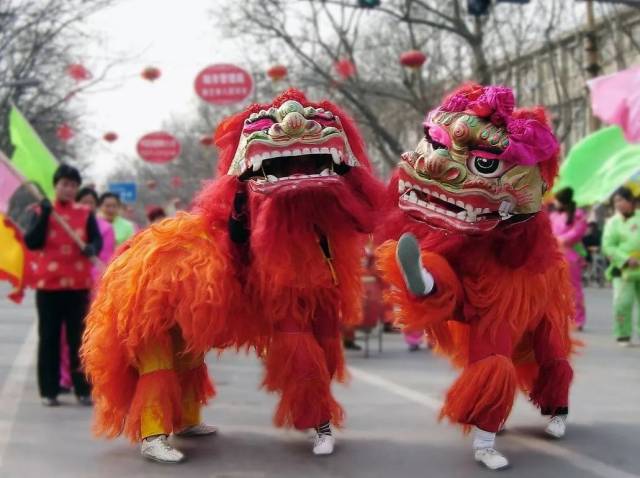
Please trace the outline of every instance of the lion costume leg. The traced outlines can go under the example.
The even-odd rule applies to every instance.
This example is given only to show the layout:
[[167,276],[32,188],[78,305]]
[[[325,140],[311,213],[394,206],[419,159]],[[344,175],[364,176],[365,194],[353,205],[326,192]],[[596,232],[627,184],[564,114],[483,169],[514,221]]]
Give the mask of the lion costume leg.
[[314,454],[329,454],[333,451],[334,439],[331,433],[330,424],[340,425],[343,419],[343,411],[331,393],[331,381],[333,377],[344,375],[344,364],[337,315],[318,310],[313,324],[302,324],[292,319],[279,322],[276,326],[272,342],[265,361],[266,372],[263,384],[268,391],[279,393],[281,397],[274,418],[276,426],[290,426],[300,430],[314,428],[317,433],[314,449]]
[[328,367],[328,362],[325,352],[314,335],[311,324],[299,324],[294,321],[284,321],[277,324],[271,345],[265,361],[266,372],[263,384],[268,391],[279,393],[281,397],[274,418],[275,425],[279,427],[293,427],[300,430],[312,428],[327,422],[340,423],[343,414],[341,408],[332,396],[330,388],[331,374]]
[[[214,393],[213,386],[208,376],[203,354],[185,353],[185,345],[178,330],[174,330],[169,338],[161,342],[150,343],[141,349],[137,355],[139,378],[131,410],[129,427],[138,427],[137,433],[142,441],[141,449],[143,456],[157,461],[168,462],[181,462],[185,455],[169,446],[165,439],[173,432],[192,436],[214,433],[215,429],[201,424],[200,408]],[[131,434],[137,431],[131,430]]]
[[557,438],[564,436],[566,429],[565,421],[568,411],[570,386],[573,376],[573,371],[567,357],[569,352],[566,347],[559,331],[553,328],[549,321],[543,319],[536,329],[533,340],[533,346],[536,360],[539,367],[539,372],[534,384],[530,397],[533,403],[539,407],[543,415],[547,415],[551,417],[549,424],[546,429],[547,434]]
[[500,469],[508,465],[507,459],[494,449],[496,433],[501,429],[509,415],[514,402],[517,384],[516,371],[511,359],[512,345],[507,323],[504,325],[492,341],[477,323],[470,325],[469,362],[460,376],[449,390],[440,417],[448,417],[452,422],[462,424],[466,431],[475,426],[475,432],[473,444],[475,459],[484,463],[492,469]]

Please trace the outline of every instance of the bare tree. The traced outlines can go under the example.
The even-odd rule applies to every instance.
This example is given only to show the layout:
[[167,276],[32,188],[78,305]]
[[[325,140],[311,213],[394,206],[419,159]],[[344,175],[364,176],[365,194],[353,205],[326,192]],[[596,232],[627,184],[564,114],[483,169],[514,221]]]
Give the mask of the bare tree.
[[[402,150],[412,145],[420,134],[420,117],[438,102],[444,93],[462,81],[496,82],[515,87],[521,104],[543,103],[550,107],[560,137],[570,144],[582,127],[587,97],[583,56],[585,32],[584,3],[561,0],[532,0],[527,6],[495,3],[484,16],[469,16],[464,0],[383,0],[377,8],[361,9],[355,0],[252,0],[237,2],[229,1],[225,8],[216,10],[216,19],[234,36],[243,35],[253,61],[285,63],[291,71],[290,84],[298,86],[314,95],[326,95],[337,100],[353,114],[363,129],[373,157],[386,169],[393,166]],[[618,38],[613,53],[603,48],[602,55],[616,57],[619,66],[625,65],[625,51],[640,45],[637,33],[626,19],[628,10],[600,4],[596,9],[599,18],[610,22],[609,30]],[[400,52],[416,48],[430,57],[423,69],[403,69],[398,62]],[[339,60],[348,60],[357,67],[352,75],[343,79],[337,75],[334,66]]]
[[[545,42],[545,34],[552,35],[571,26],[557,20],[573,7],[561,0],[539,0],[526,7],[510,5],[494,6],[485,17],[469,16],[463,1],[411,0],[386,0],[376,9],[362,9],[352,0],[252,0],[245,2],[229,2],[221,22],[231,35],[243,34],[248,45],[260,45],[259,49],[249,48],[254,56],[262,55],[265,60],[288,64],[292,73],[291,83],[313,93],[329,95],[348,108],[363,128],[370,148],[385,170],[393,166],[404,149],[415,142],[420,133],[420,120],[426,111],[438,103],[444,93],[458,83],[470,79],[484,83],[496,80],[496,70],[506,62],[515,63],[529,50]],[[399,64],[399,54],[412,49],[423,51],[430,57],[422,69],[406,69]],[[352,76],[341,78],[336,72],[334,64],[345,59],[356,67]],[[511,76],[504,79],[509,84],[517,83],[518,78]]]
[[112,0],[4,0],[0,6],[0,148],[8,154],[12,152],[8,130],[8,114],[11,103],[16,104],[30,121],[55,155],[62,158],[74,156],[74,149],[56,138],[57,128],[64,123],[81,124],[81,111],[78,104],[71,100],[76,94],[88,89],[102,81],[108,68],[81,84],[75,84],[66,71],[68,65],[76,61],[76,57],[86,38],[78,26],[86,17],[109,4]]

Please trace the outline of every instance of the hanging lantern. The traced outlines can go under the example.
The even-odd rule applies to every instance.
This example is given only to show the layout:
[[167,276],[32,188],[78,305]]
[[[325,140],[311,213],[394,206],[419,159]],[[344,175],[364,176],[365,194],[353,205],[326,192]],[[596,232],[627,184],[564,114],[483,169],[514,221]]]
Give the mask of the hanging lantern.
[[92,75],[82,64],[72,64],[67,67],[67,73],[71,78],[77,82],[85,81],[90,79]]
[[274,82],[280,81],[288,76],[288,72],[287,68],[283,65],[278,64],[273,66],[267,70],[267,76]]
[[399,60],[401,64],[405,67],[413,69],[420,69],[426,61],[427,57],[425,54],[420,51],[416,50],[410,50],[402,53]]
[[153,67],[146,67],[142,72],[141,76],[146,80],[152,82],[156,80],[161,76],[161,72],[159,68]]
[[65,123],[59,126],[56,131],[56,135],[61,141],[66,142],[72,139],[74,135],[74,132],[70,126]]
[[114,132],[108,132],[103,135],[103,139],[108,142],[114,142],[118,139],[118,135]]
[[336,62],[334,66],[338,75],[344,80],[346,80],[351,77],[355,75],[356,71],[356,66],[348,59],[342,59]]
[[149,190],[153,190],[155,189],[157,185],[157,181],[155,180],[148,180],[146,183],[146,185]]
[[173,176],[171,180],[171,185],[174,189],[178,189],[182,187],[183,183],[182,178],[179,176]]
[[209,135],[205,136],[203,136],[200,140],[200,144],[205,147],[209,147],[213,145],[213,137]]

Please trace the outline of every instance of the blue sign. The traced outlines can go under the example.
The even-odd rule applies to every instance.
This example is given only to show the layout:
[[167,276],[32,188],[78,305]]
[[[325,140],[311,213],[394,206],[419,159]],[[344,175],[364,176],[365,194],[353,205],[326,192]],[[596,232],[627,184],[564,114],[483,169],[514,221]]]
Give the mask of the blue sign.
[[131,204],[136,202],[137,196],[137,186],[135,182],[119,182],[115,183],[109,183],[108,188],[109,191],[118,194],[120,198],[123,203]]

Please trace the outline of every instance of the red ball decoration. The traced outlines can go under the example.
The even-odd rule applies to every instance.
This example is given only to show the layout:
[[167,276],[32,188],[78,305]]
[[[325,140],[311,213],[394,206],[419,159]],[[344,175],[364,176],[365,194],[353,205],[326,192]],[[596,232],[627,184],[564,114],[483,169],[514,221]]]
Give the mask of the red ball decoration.
[[60,140],[66,142],[72,139],[74,135],[74,132],[70,126],[66,124],[62,124],[57,128],[56,135]]
[[414,69],[418,69],[422,67],[428,57],[420,51],[416,50],[408,50],[410,51],[403,52],[400,56],[400,62],[403,66]]
[[103,135],[103,139],[108,142],[114,142],[118,139],[118,135],[114,132],[108,132]]
[[161,76],[161,72],[159,68],[153,67],[148,67],[143,70],[141,75],[144,79],[149,81],[152,82],[156,80]]
[[73,79],[77,82],[85,81],[91,79],[91,73],[81,64],[72,64],[67,66],[67,74]]
[[345,80],[355,75],[356,71],[356,66],[348,59],[342,59],[336,62],[334,66],[339,76],[344,80]]
[[267,75],[273,82],[279,81],[285,78],[288,74],[287,68],[283,65],[278,64],[273,66],[267,70]]

